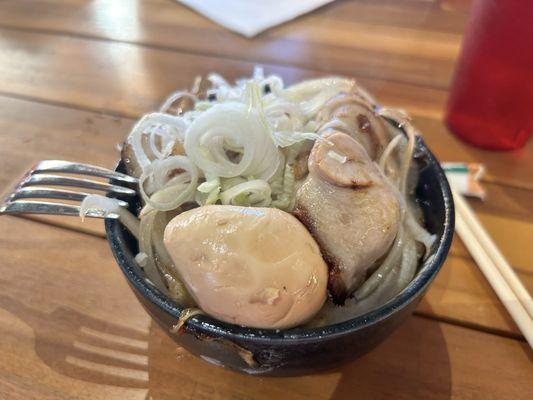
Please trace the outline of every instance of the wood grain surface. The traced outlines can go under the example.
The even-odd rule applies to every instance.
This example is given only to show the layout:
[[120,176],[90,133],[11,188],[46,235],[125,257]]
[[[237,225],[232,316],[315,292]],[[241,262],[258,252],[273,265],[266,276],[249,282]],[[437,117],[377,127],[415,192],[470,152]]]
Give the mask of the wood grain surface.
[[148,47],[169,49],[196,54],[208,54],[223,58],[241,59],[256,62],[293,65],[322,71],[370,78],[374,77],[426,86],[446,88],[452,75],[454,61],[458,53],[465,17],[465,13],[445,11],[432,2],[416,1],[343,1],[297,19],[290,24],[271,30],[251,41],[225,30],[189,9],[176,7],[172,2],[164,0],[141,1],[121,0],[87,2],[83,0],[45,1],[23,0],[9,3],[0,17],[0,25],[11,28],[54,33],[132,43],[141,43]]
[[[256,63],[292,82],[315,76],[339,74],[355,77],[384,104],[406,109],[436,155],[443,161],[482,162],[488,167],[484,181],[488,201],[470,203],[527,288],[533,292],[533,267],[530,249],[533,237],[533,140],[522,150],[506,153],[487,152],[465,145],[448,132],[442,120],[447,93],[467,16],[468,2],[421,0],[338,1],[249,40],[227,31],[172,0],[19,0],[0,2],[0,194],[9,190],[32,164],[42,159],[66,159],[112,167],[118,159],[118,146],[138,117],[156,108],[171,91],[189,86],[196,75],[216,71],[231,79],[249,74]],[[514,324],[458,238],[454,239],[451,255],[412,318],[376,350],[349,365],[324,374],[286,379],[248,377],[211,366],[179,349],[149,318],[128,288],[106,245],[101,222],[53,217],[26,218],[0,217],[0,399],[266,399],[274,398],[303,399],[389,399],[530,399],[533,392],[533,355]]]

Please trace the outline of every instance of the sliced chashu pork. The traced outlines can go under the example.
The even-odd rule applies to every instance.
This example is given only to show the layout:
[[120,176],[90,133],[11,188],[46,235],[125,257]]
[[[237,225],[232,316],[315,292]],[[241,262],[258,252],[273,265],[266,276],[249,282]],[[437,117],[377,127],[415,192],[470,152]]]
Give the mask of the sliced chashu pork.
[[339,93],[328,101],[324,106],[320,114],[320,119],[323,123],[322,133],[338,131],[348,134],[360,143],[364,148],[372,160],[377,160],[390,140],[386,125],[382,118],[373,110],[371,105],[361,97],[355,93]]
[[370,158],[363,146],[354,139],[346,134],[334,131],[315,143],[308,161],[309,175],[296,193],[296,204],[294,213],[306,226],[317,241],[329,268],[329,276],[328,285],[335,302],[342,304],[364,281],[376,266],[376,262],[386,254],[398,231],[400,220],[400,208],[399,197],[395,189],[387,183],[385,178],[377,166]]

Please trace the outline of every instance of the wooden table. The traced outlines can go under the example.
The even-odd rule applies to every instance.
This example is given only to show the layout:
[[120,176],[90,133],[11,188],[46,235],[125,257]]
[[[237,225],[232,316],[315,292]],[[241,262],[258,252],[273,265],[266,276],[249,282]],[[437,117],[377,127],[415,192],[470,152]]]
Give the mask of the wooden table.
[[[171,90],[188,87],[196,75],[216,71],[230,78],[249,75],[255,62],[291,81],[326,74],[342,74],[356,77],[384,104],[406,108],[440,160],[484,162],[489,170],[484,182],[489,194],[486,202],[470,202],[529,290],[533,290],[533,265],[530,258],[533,239],[533,140],[523,150],[510,153],[492,153],[468,147],[450,135],[440,120],[468,12],[463,1],[399,0],[340,1],[249,40],[229,32],[171,0],[18,0],[0,2],[0,189],[7,189],[33,162],[50,157],[113,166],[119,155],[115,146],[123,140],[135,119],[154,109]],[[533,354],[458,238],[446,263],[413,317],[372,353],[340,369],[319,375],[282,379],[245,376],[205,364],[176,347],[150,319],[129,290],[109,251],[100,223],[81,224],[77,219],[0,217],[0,399],[256,399],[390,398],[399,399],[529,399],[533,398]]]

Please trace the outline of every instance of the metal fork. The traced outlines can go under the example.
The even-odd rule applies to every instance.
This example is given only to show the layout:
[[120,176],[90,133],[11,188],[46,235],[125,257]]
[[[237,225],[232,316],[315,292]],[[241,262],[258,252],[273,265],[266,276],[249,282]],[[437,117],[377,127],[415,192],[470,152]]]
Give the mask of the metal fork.
[[[38,163],[30,169],[0,205],[0,214],[39,214],[79,216],[81,206],[56,202],[38,201],[28,201],[23,199],[52,199],[76,201],[81,201],[91,193],[71,190],[50,188],[49,186],[73,187],[101,191],[114,197],[118,196],[127,198],[134,197],[137,192],[133,188],[139,183],[136,178],[101,167],[59,160],[45,160]],[[105,213],[101,210],[89,210],[86,216],[94,218],[119,218],[117,213]],[[113,180],[114,184],[94,180],[53,174],[53,173],[70,174],[105,178]],[[129,202],[122,200],[118,200],[121,206],[127,207]]]

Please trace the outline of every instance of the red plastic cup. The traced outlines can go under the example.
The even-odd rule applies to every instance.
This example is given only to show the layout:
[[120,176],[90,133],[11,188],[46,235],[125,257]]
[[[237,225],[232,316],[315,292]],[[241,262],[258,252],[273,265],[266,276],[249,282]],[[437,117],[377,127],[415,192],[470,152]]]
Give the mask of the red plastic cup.
[[533,133],[533,0],[476,0],[472,7],[470,21],[463,40],[463,44],[449,98],[446,116],[446,123],[453,133],[468,143],[484,148],[496,150],[510,150],[522,147]]

